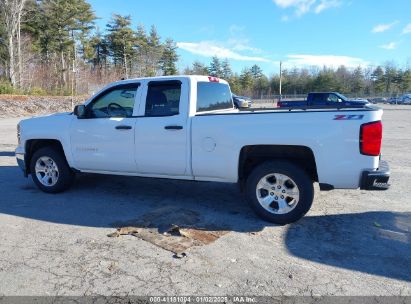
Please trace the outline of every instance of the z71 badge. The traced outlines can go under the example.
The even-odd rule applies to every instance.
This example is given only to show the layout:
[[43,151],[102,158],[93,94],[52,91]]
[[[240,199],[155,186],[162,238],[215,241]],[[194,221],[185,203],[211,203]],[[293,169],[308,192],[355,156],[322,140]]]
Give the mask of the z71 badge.
[[365,115],[335,115],[334,120],[362,120],[364,116]]

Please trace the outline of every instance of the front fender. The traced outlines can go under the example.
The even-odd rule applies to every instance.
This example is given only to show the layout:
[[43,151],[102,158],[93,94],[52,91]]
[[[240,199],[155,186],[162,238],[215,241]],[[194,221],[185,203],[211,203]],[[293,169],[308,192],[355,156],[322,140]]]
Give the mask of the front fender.
[[70,140],[70,123],[73,118],[73,114],[65,113],[36,117],[23,120],[20,123],[20,132],[21,142],[19,146],[16,150],[16,153],[28,155],[30,144],[35,140],[52,140],[57,141],[60,143],[69,166],[73,166],[73,161],[71,153]]

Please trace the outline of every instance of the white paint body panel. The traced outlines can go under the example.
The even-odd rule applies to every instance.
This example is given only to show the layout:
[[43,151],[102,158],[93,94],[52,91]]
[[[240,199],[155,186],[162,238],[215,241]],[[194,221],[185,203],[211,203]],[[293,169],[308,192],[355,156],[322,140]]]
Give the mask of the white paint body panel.
[[[188,117],[189,89],[189,79],[179,79],[181,82],[181,95],[178,115],[158,117],[144,117],[145,107],[145,102],[147,94],[147,85],[150,80],[146,80],[142,81],[142,102],[137,114],[135,129],[135,159],[138,169],[138,173],[145,174],[177,175],[181,176],[186,175],[189,165],[189,152],[188,139],[190,135],[187,125]],[[182,126],[183,130],[166,130],[165,126]]]
[[[192,163],[193,173],[196,178],[236,182],[238,178],[238,168],[240,152],[243,147],[250,145],[283,145],[304,146],[310,148],[313,152],[317,167],[319,182],[333,185],[337,188],[358,188],[361,173],[366,169],[378,167],[378,157],[362,156],[359,151],[359,130],[362,123],[381,119],[382,111],[364,111],[360,113],[364,116],[363,120],[333,120],[337,112],[324,111],[316,112],[276,112],[263,114],[250,114],[195,116],[192,120]],[[216,145],[214,151],[208,152],[203,148],[203,138],[214,138]],[[357,110],[343,114],[358,114]]]
[[[116,172],[136,172],[137,170],[133,152],[135,143],[134,131],[136,122],[135,118],[109,118],[87,119],[78,119],[73,115],[71,115],[70,136],[71,151],[75,167],[79,170],[111,171]],[[122,125],[132,126],[132,130],[118,130],[114,127]]]
[[[289,111],[279,110],[255,112],[239,112],[235,109],[196,114],[197,81],[209,81],[206,76],[181,76],[179,77],[158,77],[123,81],[111,84],[103,90],[118,84],[137,82],[141,84],[139,88],[132,117],[128,118],[90,119],[79,119],[74,115],[66,113],[26,119],[21,122],[21,143],[17,149],[21,154],[28,139],[54,139],[61,142],[68,162],[71,167],[84,172],[212,181],[235,183],[238,179],[239,156],[242,148],[251,145],[291,145],[307,147],[312,150],[316,163],[319,182],[332,185],[336,188],[358,188],[362,171],[378,168],[379,158],[361,155],[359,151],[359,132],[361,124],[382,119],[382,109],[358,110],[325,110]],[[144,113],[148,81],[180,80],[182,84],[179,115],[163,117],[143,117]],[[362,120],[333,120],[337,114],[356,115],[363,115]],[[115,130],[116,125],[132,125],[132,130]],[[167,125],[181,125],[183,130],[164,130]],[[92,98],[84,103],[91,103]]]

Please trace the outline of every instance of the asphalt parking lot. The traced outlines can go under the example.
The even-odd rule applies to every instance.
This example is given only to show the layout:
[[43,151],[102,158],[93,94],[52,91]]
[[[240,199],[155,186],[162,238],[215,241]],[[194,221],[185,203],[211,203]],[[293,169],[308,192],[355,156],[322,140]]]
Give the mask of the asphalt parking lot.
[[[78,176],[74,187],[62,194],[52,195],[40,192],[30,179],[25,179],[16,165],[14,154],[17,118],[1,118],[0,124],[0,296],[11,295],[298,295],[411,295],[411,106],[385,106],[383,158],[390,163],[392,173],[390,190],[384,192],[346,191],[317,192],[312,210],[299,223],[283,226],[272,225],[258,219],[243,200],[236,185],[111,176],[87,175]],[[171,252],[138,237],[123,235],[116,238],[107,238],[118,222],[137,221],[148,214],[159,214],[164,210],[163,222],[183,210],[195,215],[196,221],[224,232],[218,239],[208,244],[190,247],[183,258],[175,258]],[[160,225],[152,218],[152,225]]]

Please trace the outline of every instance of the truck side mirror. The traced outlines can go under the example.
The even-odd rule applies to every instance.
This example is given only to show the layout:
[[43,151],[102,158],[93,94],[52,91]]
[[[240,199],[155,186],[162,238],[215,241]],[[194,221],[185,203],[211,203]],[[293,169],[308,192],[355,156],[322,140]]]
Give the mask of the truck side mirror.
[[84,105],[76,105],[73,112],[77,117],[77,118],[82,119],[86,117],[86,109]]

